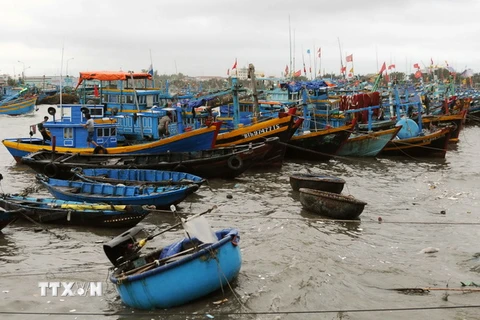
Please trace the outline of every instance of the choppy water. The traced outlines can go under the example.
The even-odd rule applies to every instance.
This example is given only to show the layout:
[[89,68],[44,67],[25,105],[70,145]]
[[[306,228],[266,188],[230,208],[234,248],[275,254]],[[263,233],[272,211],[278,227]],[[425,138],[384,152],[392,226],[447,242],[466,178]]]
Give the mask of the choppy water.
[[[480,127],[467,127],[460,136],[461,142],[449,151],[445,160],[386,159],[337,159],[326,163],[286,162],[281,171],[251,171],[232,181],[213,180],[179,206],[179,211],[201,212],[215,205],[219,206],[208,218],[214,229],[234,226],[240,230],[243,264],[239,277],[224,294],[220,292],[185,306],[166,310],[144,312],[124,307],[111,284],[106,280],[109,263],[102,250],[102,243],[119,234],[119,230],[49,227],[50,232],[35,232],[35,226],[25,222],[7,227],[0,236],[0,319],[208,319],[209,314],[220,319],[480,319],[480,308],[437,309],[423,310],[419,308],[479,305],[480,293],[450,292],[446,302],[443,291],[432,291],[426,295],[408,295],[385,289],[408,287],[460,287],[460,282],[474,282],[480,285],[480,249],[478,244],[480,221],[480,161]],[[343,192],[368,202],[359,222],[334,222],[322,220],[303,210],[296,194],[290,189],[288,174],[305,171],[307,166],[312,171],[339,176],[348,181]],[[40,297],[39,281],[104,281],[103,297]],[[35,184],[33,171],[16,164],[5,148],[0,146],[0,171],[4,176],[0,191],[13,194]],[[47,106],[42,106],[36,114],[19,117],[0,117],[0,138],[27,136],[30,124],[38,123],[46,113]],[[149,230],[159,231],[176,222],[170,214],[155,214],[146,218],[143,223]],[[181,229],[163,235],[148,244],[149,249],[169,243],[183,236]],[[438,248],[438,253],[426,254],[419,252],[426,247]],[[399,309],[412,308],[417,310],[381,311],[377,309]],[[229,301],[219,305],[212,303],[225,298]],[[343,310],[372,310],[364,312],[340,312]]]

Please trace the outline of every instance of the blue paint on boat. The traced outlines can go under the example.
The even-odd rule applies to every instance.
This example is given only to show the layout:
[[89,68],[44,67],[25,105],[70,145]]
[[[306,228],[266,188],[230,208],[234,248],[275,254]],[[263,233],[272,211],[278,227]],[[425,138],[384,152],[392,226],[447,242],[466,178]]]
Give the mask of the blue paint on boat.
[[[184,304],[204,296],[228,285],[239,273],[242,261],[240,249],[238,245],[239,239],[238,231],[234,229],[226,229],[215,232],[218,241],[201,249],[194,253],[174,262],[168,263],[139,274],[123,277],[121,273],[112,275],[110,279],[115,285],[122,301],[128,306],[141,309],[168,308]],[[185,243],[189,242],[189,239],[184,239],[163,249],[169,255],[177,253]],[[163,254],[159,259],[166,258]]]
[[37,178],[49,191],[56,198],[69,201],[116,204],[145,205],[154,205],[158,207],[167,207],[173,204],[177,204],[184,200],[187,196],[194,192],[198,189],[198,185],[189,185],[167,186],[151,187],[135,186],[115,185],[104,183],[93,183],[78,181],[64,180],[49,178],[45,175],[37,174]]
[[175,185],[173,184],[195,184],[200,185],[206,181],[206,180],[198,176],[191,174],[182,172],[144,169],[121,169],[99,168],[75,168],[71,170],[82,180],[93,182],[106,182],[110,183],[116,181],[120,181],[117,183],[130,184],[154,184],[158,183]]

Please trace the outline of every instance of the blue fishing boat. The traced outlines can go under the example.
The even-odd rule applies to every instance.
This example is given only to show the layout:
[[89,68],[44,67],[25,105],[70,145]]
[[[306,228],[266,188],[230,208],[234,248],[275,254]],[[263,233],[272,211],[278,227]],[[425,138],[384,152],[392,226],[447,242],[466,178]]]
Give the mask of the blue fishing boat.
[[0,103],[0,114],[13,115],[20,115],[32,112],[35,108],[36,96],[25,98],[19,98],[2,103]]
[[[137,205],[113,205],[102,203],[89,203],[59,200],[54,198],[43,198],[27,197],[16,195],[2,195],[0,198],[0,209],[9,210],[22,210],[22,214],[16,216],[42,223],[48,223],[66,225],[80,225],[96,227],[123,228],[133,227],[150,213],[149,209],[143,206]],[[4,212],[0,211],[0,228],[2,224]]]
[[142,169],[124,169],[102,168],[73,168],[72,171],[79,180],[90,182],[112,183],[116,184],[133,185],[165,186],[176,185],[182,185],[195,184],[199,186],[203,184],[206,180],[205,179],[195,175],[183,172]]
[[115,204],[134,205],[154,205],[158,207],[167,207],[173,204],[178,204],[198,189],[198,185],[160,186],[149,187],[137,186],[114,185],[106,183],[94,183],[79,181],[64,180],[49,178],[42,174],[37,174],[37,180],[43,184],[54,197],[62,200],[82,202]]
[[[115,268],[109,279],[114,283],[123,303],[130,307],[142,309],[169,308],[181,305],[202,297],[221,288],[226,288],[230,282],[238,275],[241,267],[241,253],[238,244],[240,238],[237,229],[224,229],[214,232],[214,242],[206,243],[194,237],[186,238],[154,251],[143,256],[135,255],[135,248],[140,246],[130,232],[126,232],[103,247],[105,252]],[[129,255],[134,257],[125,261]]]
[[[24,138],[6,138],[2,142],[18,163],[27,154],[41,150],[52,150],[60,152],[72,152],[86,154],[102,153],[115,154],[127,154],[150,153],[191,151],[211,149],[215,146],[216,137],[220,128],[220,123],[214,123],[209,126],[146,143],[121,145],[118,133],[116,119],[104,118],[104,105],[83,106],[79,105],[64,105],[60,107],[51,107],[47,110],[53,118],[42,125],[48,130],[51,140],[32,137]],[[87,141],[88,132],[83,126],[86,121],[86,114],[90,114],[95,121],[95,129],[93,140],[98,146],[90,145]],[[54,118],[58,110],[62,116],[58,119]]]

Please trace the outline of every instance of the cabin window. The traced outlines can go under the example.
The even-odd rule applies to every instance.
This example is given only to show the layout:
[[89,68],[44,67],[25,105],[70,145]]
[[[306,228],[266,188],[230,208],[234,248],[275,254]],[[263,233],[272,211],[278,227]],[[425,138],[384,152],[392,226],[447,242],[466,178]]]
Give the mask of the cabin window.
[[94,117],[103,117],[103,108],[90,108],[89,110],[90,114]]
[[97,136],[98,138],[103,137],[103,128],[97,128]]
[[129,96],[126,97],[126,103],[132,104],[133,102],[134,104],[134,97],[129,95]]
[[73,139],[73,128],[64,128],[64,139]]

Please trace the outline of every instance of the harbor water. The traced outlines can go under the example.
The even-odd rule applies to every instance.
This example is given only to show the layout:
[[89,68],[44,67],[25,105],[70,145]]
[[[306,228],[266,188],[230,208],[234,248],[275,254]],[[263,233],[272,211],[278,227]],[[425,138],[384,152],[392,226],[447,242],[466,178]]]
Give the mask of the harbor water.
[[[42,231],[40,226],[27,222],[18,222],[5,228],[0,235],[0,319],[11,319],[295,319],[480,319],[480,292],[433,290],[423,294],[390,290],[402,288],[457,288],[474,283],[480,284],[480,190],[480,127],[468,126],[460,133],[460,143],[450,147],[445,159],[379,158],[336,158],[328,162],[286,161],[281,169],[248,171],[235,180],[213,179],[178,206],[178,211],[186,214],[202,212],[216,205],[216,209],[206,217],[214,229],[234,227],[239,230],[243,264],[238,278],[222,290],[187,305],[166,310],[145,311],[132,309],[123,305],[108,277],[109,262],[103,252],[102,245],[125,230],[51,226]],[[343,192],[368,203],[358,221],[340,222],[321,218],[302,209],[298,194],[290,189],[289,174],[312,172],[337,176],[347,180]],[[35,180],[35,174],[27,166],[17,165],[5,147],[0,146],[0,172],[3,176],[0,186],[1,193],[16,193],[31,191],[30,195],[49,195]],[[40,122],[47,113],[48,106],[42,105],[35,113],[18,117],[0,116],[0,138],[28,137],[31,125]],[[55,297],[49,289],[46,295],[41,294],[40,282],[72,282],[76,285],[101,282],[101,295],[62,296],[62,288]],[[158,232],[176,223],[173,214],[156,212],[148,216],[142,223],[150,232]],[[177,229],[148,241],[145,251],[168,244],[184,236],[183,230]]]

